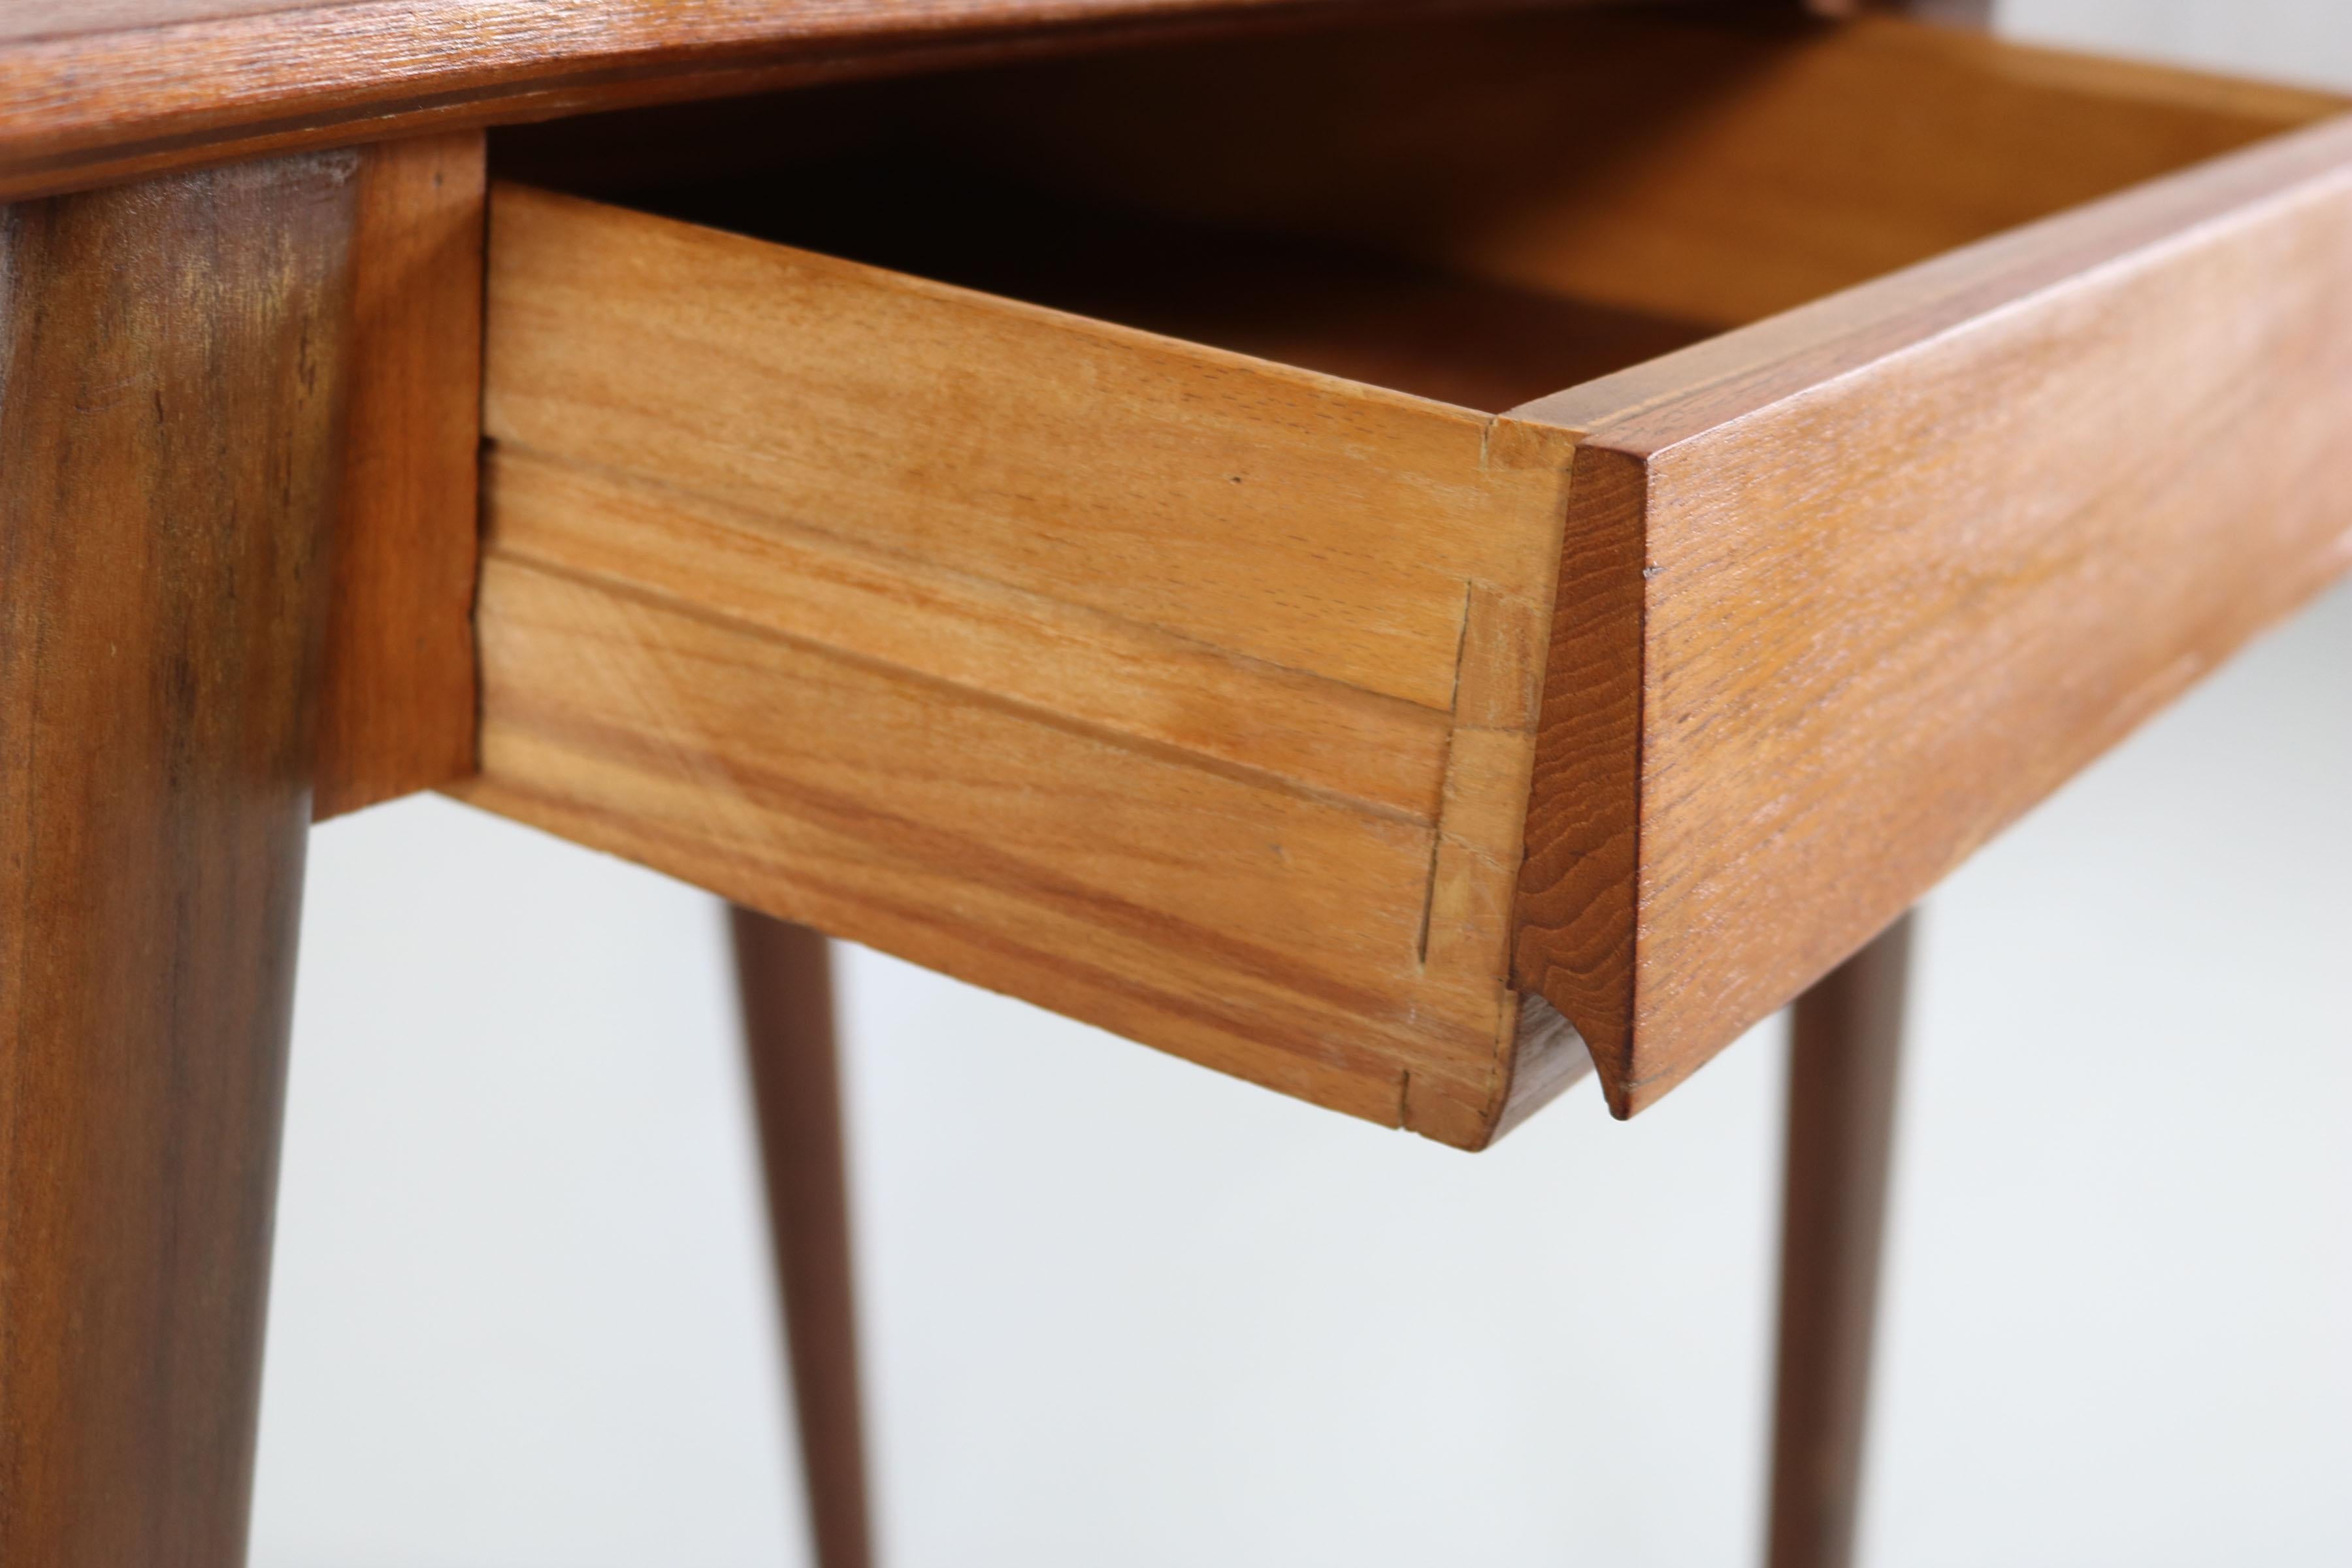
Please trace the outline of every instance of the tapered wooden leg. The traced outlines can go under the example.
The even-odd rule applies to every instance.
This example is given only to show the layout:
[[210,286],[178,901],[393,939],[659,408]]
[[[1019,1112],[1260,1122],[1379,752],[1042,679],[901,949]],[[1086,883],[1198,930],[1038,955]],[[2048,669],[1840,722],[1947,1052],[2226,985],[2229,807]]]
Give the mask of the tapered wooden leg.
[[0,210],[0,1563],[14,1568],[236,1568],[245,1553],[293,965],[310,795],[316,680],[348,303],[351,158],[328,154],[179,176]]
[[864,1455],[845,1157],[828,942],[821,933],[737,907],[731,921],[810,1513],[819,1568],[869,1568],[872,1555]]
[[1795,1008],[1790,1083],[1781,1286],[1768,1562],[1770,1568],[1846,1568],[1853,1559],[1885,1208],[1912,924],[1908,915],[1801,997]]

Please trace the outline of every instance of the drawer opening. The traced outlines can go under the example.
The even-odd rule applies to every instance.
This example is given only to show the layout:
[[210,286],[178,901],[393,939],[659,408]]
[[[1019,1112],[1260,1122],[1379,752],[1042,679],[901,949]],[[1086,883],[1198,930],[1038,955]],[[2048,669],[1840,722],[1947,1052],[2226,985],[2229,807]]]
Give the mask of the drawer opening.
[[1488,412],[1502,411],[2323,116],[2336,106],[2324,96],[2038,50],[1896,19],[1838,24],[1652,6],[1595,6],[1282,33],[613,115],[508,132],[496,154],[504,176]]

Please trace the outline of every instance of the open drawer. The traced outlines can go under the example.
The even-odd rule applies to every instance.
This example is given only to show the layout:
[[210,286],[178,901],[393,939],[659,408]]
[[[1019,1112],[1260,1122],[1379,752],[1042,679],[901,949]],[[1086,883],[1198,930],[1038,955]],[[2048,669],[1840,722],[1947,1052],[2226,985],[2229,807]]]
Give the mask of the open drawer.
[[1192,46],[802,94],[709,115],[585,122],[506,148],[507,167],[624,201],[500,184],[491,204],[479,803],[719,891],[1323,1104],[1475,1148],[1594,1062],[1620,1114],[1640,1109],[1872,936],[1977,847],[2258,628],[2352,563],[2352,129],[2321,96],[2047,53],[1889,20],[1835,25],[1568,10]]

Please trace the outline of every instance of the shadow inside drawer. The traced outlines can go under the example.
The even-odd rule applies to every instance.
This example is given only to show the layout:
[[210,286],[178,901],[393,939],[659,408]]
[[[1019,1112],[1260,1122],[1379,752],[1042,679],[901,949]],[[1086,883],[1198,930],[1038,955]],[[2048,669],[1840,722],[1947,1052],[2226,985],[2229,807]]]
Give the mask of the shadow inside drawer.
[[619,192],[620,205],[1493,413],[1697,342],[1720,328],[1468,277],[1367,250],[1306,238],[1183,223],[1077,199],[924,156],[885,153],[723,179]]

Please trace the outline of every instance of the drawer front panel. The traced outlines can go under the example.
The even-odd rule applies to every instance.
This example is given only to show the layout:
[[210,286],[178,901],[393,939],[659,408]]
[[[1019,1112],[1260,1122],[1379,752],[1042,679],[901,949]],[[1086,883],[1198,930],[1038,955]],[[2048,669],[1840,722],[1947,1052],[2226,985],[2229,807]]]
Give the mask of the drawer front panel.
[[[1523,891],[1519,972],[1580,1025],[1622,1110],[1639,1109],[1870,938],[1977,847],[2259,630],[2352,565],[2352,121],[2336,121],[2010,235],[1520,411],[1581,430],[1568,558],[1605,564],[1563,587]],[[1590,629],[1602,619],[1640,633],[1639,658],[1614,666],[1604,703],[1592,699]],[[1629,941],[1612,948],[1576,928],[1598,900],[1613,900]],[[1596,706],[1620,718],[1615,742],[1594,748]]]

